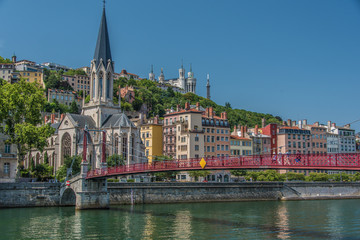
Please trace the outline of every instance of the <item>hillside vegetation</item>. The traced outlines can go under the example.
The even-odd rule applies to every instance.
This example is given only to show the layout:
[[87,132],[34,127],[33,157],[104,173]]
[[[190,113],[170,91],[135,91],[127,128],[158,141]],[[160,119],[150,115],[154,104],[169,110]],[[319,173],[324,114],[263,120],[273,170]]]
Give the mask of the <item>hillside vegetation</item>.
[[148,110],[148,118],[157,115],[161,117],[165,114],[165,109],[176,109],[176,105],[180,105],[183,109],[186,102],[190,102],[194,106],[198,101],[202,107],[213,107],[217,115],[220,115],[220,113],[226,111],[228,115],[228,119],[230,123],[230,126],[239,125],[246,125],[253,128],[256,124],[261,125],[261,119],[265,118],[267,123],[281,123],[282,119],[278,116],[272,116],[274,115],[248,111],[241,109],[232,109],[231,104],[227,102],[224,106],[217,104],[211,100],[205,98],[192,93],[181,94],[173,91],[170,87],[164,90],[158,87],[158,83],[145,79],[139,80],[120,78],[114,81],[114,101],[118,101],[118,92],[119,86],[123,87],[130,86],[134,87],[135,99],[133,103],[131,104],[122,101],[122,106],[124,110],[132,110],[139,111],[144,103]]

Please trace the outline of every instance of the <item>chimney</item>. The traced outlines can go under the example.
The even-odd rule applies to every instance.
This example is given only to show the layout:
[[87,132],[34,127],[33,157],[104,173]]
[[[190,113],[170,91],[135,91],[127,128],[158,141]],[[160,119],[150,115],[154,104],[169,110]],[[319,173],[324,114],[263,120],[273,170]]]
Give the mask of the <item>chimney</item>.
[[305,118],[303,121],[303,126],[305,127],[307,124],[307,120]]
[[61,114],[61,117],[60,122],[64,119],[65,115],[66,114]]
[[336,127],[336,123],[332,123],[331,125],[334,129]]
[[248,131],[248,130],[247,126],[244,126],[244,133],[247,133]]
[[200,110],[200,103],[198,101],[196,104],[196,108],[199,112]]
[[298,126],[301,130],[303,126],[302,125],[302,121],[300,119],[298,122]]
[[209,110],[209,117],[213,117],[214,113],[213,112],[213,107],[210,107]]
[[227,112],[223,112],[222,115],[222,119],[228,120],[227,119]]
[[208,118],[209,116],[209,110],[208,106],[205,110],[205,114]]
[[178,104],[176,108],[177,113],[179,110],[180,112],[180,105]]
[[319,126],[319,122],[315,122],[314,124],[317,128]]
[[154,124],[158,124],[159,122],[159,115],[156,115],[154,118]]
[[328,130],[330,130],[331,126],[331,121],[328,121],[327,124]]
[[262,128],[266,127],[265,126],[265,118],[262,118]]
[[292,121],[292,125],[290,126],[294,126],[292,127],[296,126],[296,121]]
[[51,115],[51,123],[52,125],[55,121],[55,114],[53,112]]
[[254,132],[256,136],[258,133],[258,125],[255,125],[255,131]]
[[236,135],[237,130],[237,126],[235,125],[234,124],[234,129],[232,134],[230,135]]
[[245,126],[241,126],[241,137],[245,137]]
[[286,121],[282,121],[282,125],[285,126],[286,126]]
[[185,105],[185,110],[189,110],[190,109],[190,105],[189,102],[186,102]]
[[49,118],[45,115],[44,119],[45,125],[47,123],[48,119]]
[[344,124],[344,128],[350,129],[350,124],[346,124],[345,126]]
[[287,126],[291,127],[291,119],[288,119],[287,122]]

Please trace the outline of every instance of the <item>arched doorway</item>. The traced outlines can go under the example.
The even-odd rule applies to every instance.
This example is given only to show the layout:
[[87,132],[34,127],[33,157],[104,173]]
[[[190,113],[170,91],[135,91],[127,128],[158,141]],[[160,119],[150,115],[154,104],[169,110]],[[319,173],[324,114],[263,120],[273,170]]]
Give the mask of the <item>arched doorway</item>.
[[63,206],[75,206],[76,202],[76,195],[73,189],[69,188],[67,188],[62,195],[60,200],[60,204]]
[[61,165],[65,164],[64,163],[64,160],[65,156],[71,156],[71,138],[69,133],[65,133],[62,138],[61,144],[62,152],[61,161]]

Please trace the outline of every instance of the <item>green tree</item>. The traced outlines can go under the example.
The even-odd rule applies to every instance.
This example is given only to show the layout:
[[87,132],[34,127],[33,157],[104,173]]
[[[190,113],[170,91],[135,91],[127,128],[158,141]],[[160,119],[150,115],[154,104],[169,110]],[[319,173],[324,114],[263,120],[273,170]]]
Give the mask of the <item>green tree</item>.
[[44,154],[44,163],[47,164],[49,163],[48,159],[48,155],[46,151]]
[[32,175],[38,179],[38,180],[42,181],[47,178],[52,178],[53,167],[49,166],[49,165],[45,163],[43,164],[39,164],[35,166],[32,172]]
[[201,170],[197,171],[190,171],[189,174],[190,177],[195,178],[195,180],[196,182],[198,178],[199,180],[199,176],[200,177],[206,178],[209,174],[210,176],[211,172],[207,170]]
[[73,100],[70,106],[69,112],[71,113],[78,114],[79,113],[79,109],[77,103],[74,101]]
[[57,179],[61,182],[65,180],[67,173],[67,169],[71,168],[72,165],[72,175],[74,175],[80,172],[81,168],[81,166],[82,156],[78,155],[74,156],[65,156],[64,161],[64,165],[62,165],[56,173],[56,175]]
[[124,166],[125,164],[125,159],[122,155],[114,154],[115,155],[108,156],[106,160],[107,162],[107,166],[109,167],[120,166]]
[[0,122],[3,123],[0,127],[0,132],[8,137],[7,143],[15,144],[17,148],[17,158],[19,163],[22,161],[27,151],[28,151],[32,148],[36,148],[42,152],[47,143],[46,139],[54,133],[54,129],[49,126],[51,125],[41,125],[42,123],[41,111],[45,104],[45,98],[41,89],[37,83],[27,83],[22,79],[18,82],[13,84],[5,83],[0,89]]
[[1,55],[0,57],[0,63],[11,63],[13,62],[9,59],[5,58],[5,60]]

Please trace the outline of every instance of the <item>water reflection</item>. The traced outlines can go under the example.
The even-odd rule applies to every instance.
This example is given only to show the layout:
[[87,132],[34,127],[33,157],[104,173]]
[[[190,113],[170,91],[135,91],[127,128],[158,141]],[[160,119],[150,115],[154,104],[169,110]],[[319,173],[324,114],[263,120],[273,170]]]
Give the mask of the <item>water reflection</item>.
[[145,216],[145,224],[143,234],[143,239],[150,240],[154,239],[153,238],[152,236],[154,231],[155,225],[154,223],[155,219],[150,213],[146,213]]
[[177,211],[175,214],[174,227],[173,229],[174,233],[174,238],[177,239],[190,239],[190,238],[192,234],[192,219],[191,214],[189,210],[180,210],[182,211]]
[[287,207],[285,203],[281,201],[281,205],[280,203],[276,212],[277,213],[277,217],[276,226],[278,227],[278,231],[277,238],[280,239],[288,239],[290,238],[289,233],[289,223]]

